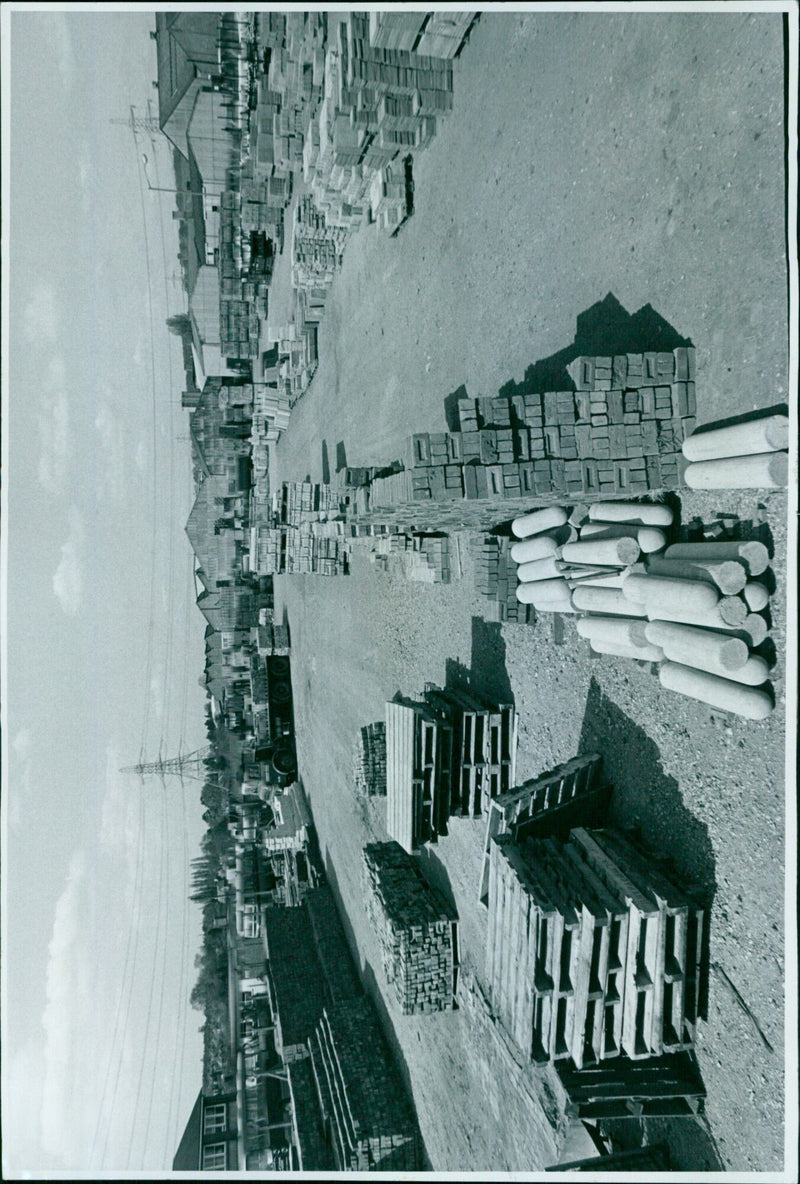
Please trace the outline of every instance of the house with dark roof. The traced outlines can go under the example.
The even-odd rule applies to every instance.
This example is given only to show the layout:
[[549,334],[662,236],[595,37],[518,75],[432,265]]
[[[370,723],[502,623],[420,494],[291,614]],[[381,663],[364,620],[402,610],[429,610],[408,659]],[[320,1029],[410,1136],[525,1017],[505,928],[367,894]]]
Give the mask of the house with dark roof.
[[172,1171],[208,1171],[237,1170],[240,1162],[238,1120],[235,1093],[205,1097],[201,1091],[198,1095],[172,1163]]

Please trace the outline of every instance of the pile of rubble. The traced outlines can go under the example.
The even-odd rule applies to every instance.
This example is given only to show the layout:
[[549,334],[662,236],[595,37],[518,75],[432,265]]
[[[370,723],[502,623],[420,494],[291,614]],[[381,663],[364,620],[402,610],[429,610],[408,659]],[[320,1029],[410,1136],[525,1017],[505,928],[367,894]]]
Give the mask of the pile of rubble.
[[362,879],[368,917],[381,945],[384,972],[404,1015],[450,1010],[453,1006],[457,983],[458,962],[457,915],[426,882],[415,860],[395,842],[371,844],[363,849]]

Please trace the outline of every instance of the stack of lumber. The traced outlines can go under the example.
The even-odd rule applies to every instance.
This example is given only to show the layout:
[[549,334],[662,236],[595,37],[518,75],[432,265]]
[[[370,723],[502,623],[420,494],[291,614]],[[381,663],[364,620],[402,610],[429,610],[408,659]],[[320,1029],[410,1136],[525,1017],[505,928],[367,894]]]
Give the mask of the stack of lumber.
[[394,1173],[411,1172],[419,1169],[420,1150],[418,1133],[414,1117],[373,1009],[366,997],[355,997],[324,1009],[309,1046],[319,1109],[336,1161],[336,1170],[346,1172],[382,1171]]
[[355,745],[354,760],[354,779],[357,790],[368,796],[386,796],[386,738],[385,723],[381,720],[361,728]]
[[682,447],[683,456],[689,463],[685,472],[685,481],[690,488],[703,489],[759,488],[770,489],[786,487],[788,480],[789,419],[785,414],[775,414],[714,429],[705,428],[684,439]]
[[260,575],[298,574],[339,575],[348,572],[348,555],[341,522],[302,522],[296,527],[280,526],[259,528],[256,535],[256,552],[251,557],[251,570]]
[[492,839],[507,833],[518,844],[529,837],[549,837],[566,838],[574,826],[597,827],[603,824],[612,789],[603,776],[602,756],[595,753],[580,756],[493,799],[489,804],[479,892],[479,903],[488,904],[489,866]]
[[337,491],[328,484],[307,481],[303,482],[292,482],[284,481],[276,494],[276,512],[280,525],[297,526],[304,522],[322,521],[340,516],[340,503]]
[[362,850],[362,881],[368,917],[381,946],[383,969],[403,1014],[425,1014],[453,1009],[457,985],[458,959],[458,921],[456,913],[425,880],[414,857],[404,851],[397,842],[372,843]]
[[493,1010],[520,1048],[540,1063],[570,1058],[577,1068],[623,1054],[634,1061],[692,1047],[697,1014],[704,913],[697,903],[658,868],[656,862],[616,831],[575,828],[564,844],[555,839],[528,839],[518,846],[510,833],[491,839],[489,878],[489,918],[486,970]]

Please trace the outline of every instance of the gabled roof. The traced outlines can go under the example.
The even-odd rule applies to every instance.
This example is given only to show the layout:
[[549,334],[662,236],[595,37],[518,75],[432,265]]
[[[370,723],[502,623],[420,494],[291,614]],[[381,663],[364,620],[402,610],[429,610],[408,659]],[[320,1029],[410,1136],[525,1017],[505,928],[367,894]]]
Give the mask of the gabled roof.
[[198,1095],[172,1163],[172,1171],[196,1171],[200,1169],[201,1163],[202,1122],[203,1096],[201,1090]]

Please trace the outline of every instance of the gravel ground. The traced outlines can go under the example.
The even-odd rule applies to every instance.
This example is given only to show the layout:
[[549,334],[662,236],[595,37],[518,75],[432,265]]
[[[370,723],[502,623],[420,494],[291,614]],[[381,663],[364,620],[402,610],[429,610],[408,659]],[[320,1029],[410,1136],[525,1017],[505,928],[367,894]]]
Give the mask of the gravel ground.
[[[276,450],[276,478],[319,477],[346,454],[348,464],[380,464],[399,456],[408,433],[445,428],[443,399],[465,384],[470,395],[492,394],[546,357],[586,340],[586,312],[610,291],[631,314],[648,304],[698,350],[698,410],[701,423],[769,406],[787,399],[785,264],[783,250],[782,53],[780,17],[761,13],[713,15],[489,14],[477,26],[457,68],[455,110],[427,152],[415,160],[416,214],[393,240],[368,227],[351,240],[320,331],[320,368]],[[701,886],[711,901],[710,953],[756,1017],[748,1018],[720,970],[711,969],[707,1022],[699,1025],[698,1058],[708,1091],[707,1122],[623,1123],[627,1142],[667,1137],[678,1168],[777,1169],[783,1162],[783,926],[786,498],[755,492],[683,495],[681,521],[733,513],[772,537],[776,712],[759,724],[736,719],[663,691],[650,669],[616,659],[593,660],[567,618],[561,641],[546,616],[533,627],[486,624],[469,575],[449,586],[414,586],[377,572],[358,555],[347,578],[280,577],[275,586],[292,628],[299,762],[331,876],[366,983],[377,1002],[415,1101],[430,1164],[438,1170],[535,1170],[555,1161],[565,1134],[551,1075],[518,1065],[480,1000],[487,913],[475,901],[484,830],[480,820],[454,819],[448,836],[422,854],[428,874],[459,908],[464,983],[472,986],[452,1016],[402,1018],[391,1001],[363,904],[359,879],[361,846],[385,835],[385,802],[359,800],[352,786],[352,748],[359,726],[381,717],[386,698],[461,677],[488,691],[513,694],[520,717],[518,779],[534,775],[584,750],[601,750],[614,785],[612,814],[674,857],[680,872]]]

